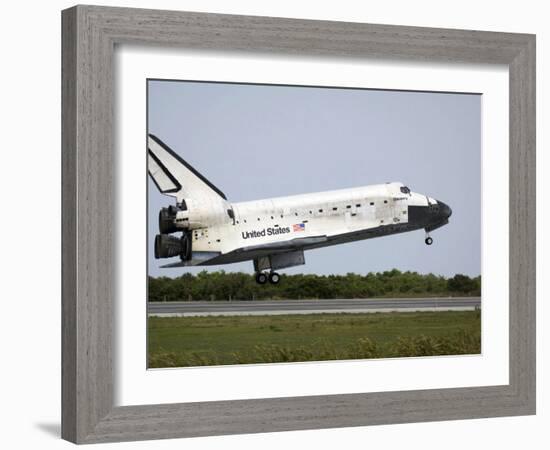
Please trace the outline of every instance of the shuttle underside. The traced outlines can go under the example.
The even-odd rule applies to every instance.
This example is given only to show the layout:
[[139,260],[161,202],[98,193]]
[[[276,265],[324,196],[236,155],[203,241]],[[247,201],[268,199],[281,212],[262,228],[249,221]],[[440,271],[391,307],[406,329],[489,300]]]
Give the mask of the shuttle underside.
[[179,267],[203,265],[218,265],[253,260],[257,281],[277,283],[281,279],[275,271],[306,263],[303,251],[422,229],[426,231],[425,243],[429,245],[433,242],[430,232],[447,224],[452,213],[448,205],[425,195],[412,192],[401,183],[388,183],[355,188],[236,203],[229,202],[223,193],[155,136],[149,136],[149,174],[162,193],[175,197],[175,204],[161,210],[159,214],[159,233],[155,240],[155,257],[174,260],[161,267]]

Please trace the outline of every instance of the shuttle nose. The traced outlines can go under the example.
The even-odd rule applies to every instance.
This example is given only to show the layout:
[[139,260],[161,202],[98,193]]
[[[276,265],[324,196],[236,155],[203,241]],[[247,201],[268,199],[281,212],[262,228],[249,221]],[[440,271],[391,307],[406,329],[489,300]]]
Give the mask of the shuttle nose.
[[440,215],[442,219],[448,219],[452,214],[452,209],[446,204],[445,203],[438,200],[439,210],[439,215]]
[[450,206],[441,201],[431,198],[425,197],[427,205],[408,205],[408,225],[416,229],[423,228],[428,232],[430,232],[443,226],[449,223],[449,217],[453,214]]

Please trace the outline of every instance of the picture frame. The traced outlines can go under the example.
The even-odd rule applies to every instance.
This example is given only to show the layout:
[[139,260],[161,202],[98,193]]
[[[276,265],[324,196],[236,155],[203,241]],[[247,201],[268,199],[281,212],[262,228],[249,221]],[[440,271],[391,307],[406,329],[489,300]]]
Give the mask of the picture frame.
[[[62,12],[62,432],[62,438],[77,443],[89,443],[266,432],[534,414],[536,409],[535,342],[535,35],[505,33],[199,13],[91,6],[75,6]],[[150,405],[114,406],[113,325],[116,267],[113,259],[115,194],[114,189],[114,79],[113,55],[116,45],[126,43],[208,50],[339,57],[403,59],[421,61],[505,64],[509,70],[509,228],[510,232],[509,329],[509,384],[495,386],[237,400]]]

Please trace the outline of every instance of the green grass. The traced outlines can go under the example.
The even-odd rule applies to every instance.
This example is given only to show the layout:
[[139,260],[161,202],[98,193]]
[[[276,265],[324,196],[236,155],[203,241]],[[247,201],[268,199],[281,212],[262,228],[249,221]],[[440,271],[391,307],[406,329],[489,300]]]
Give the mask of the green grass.
[[450,311],[446,312],[420,312],[353,314],[329,314],[257,316],[157,317],[148,318],[148,367],[172,367],[326,360],[461,354],[480,354],[480,311]]

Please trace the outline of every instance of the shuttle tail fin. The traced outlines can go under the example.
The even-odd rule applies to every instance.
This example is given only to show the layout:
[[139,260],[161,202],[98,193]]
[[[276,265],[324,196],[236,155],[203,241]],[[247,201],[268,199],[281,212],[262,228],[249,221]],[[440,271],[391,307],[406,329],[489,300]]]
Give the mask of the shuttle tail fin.
[[175,197],[179,203],[186,198],[193,198],[197,200],[226,200],[225,194],[215,186],[156,136],[149,134],[148,139],[148,172],[161,193]]

